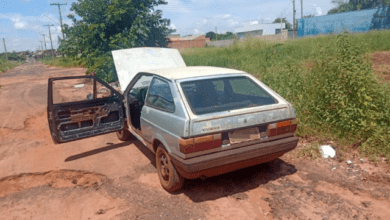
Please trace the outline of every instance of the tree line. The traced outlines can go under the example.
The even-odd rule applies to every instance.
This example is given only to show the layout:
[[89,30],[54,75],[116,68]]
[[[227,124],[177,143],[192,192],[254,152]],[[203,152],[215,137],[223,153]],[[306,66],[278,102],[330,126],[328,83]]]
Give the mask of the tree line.
[[382,6],[389,6],[390,4],[390,0],[341,0],[332,0],[332,3],[336,4],[337,6],[329,11],[328,14],[333,14],[359,10],[366,9],[374,8]]

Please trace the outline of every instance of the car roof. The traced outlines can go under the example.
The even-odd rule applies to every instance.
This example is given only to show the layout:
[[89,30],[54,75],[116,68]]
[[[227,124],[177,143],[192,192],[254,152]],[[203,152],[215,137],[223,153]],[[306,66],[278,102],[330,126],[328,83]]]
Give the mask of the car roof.
[[142,72],[154,74],[168,79],[175,79],[173,80],[180,79],[208,76],[218,75],[229,74],[246,74],[246,72],[238,70],[226,68],[217,67],[203,66],[192,66],[188,67],[182,67],[166,68],[150,70],[142,71]]

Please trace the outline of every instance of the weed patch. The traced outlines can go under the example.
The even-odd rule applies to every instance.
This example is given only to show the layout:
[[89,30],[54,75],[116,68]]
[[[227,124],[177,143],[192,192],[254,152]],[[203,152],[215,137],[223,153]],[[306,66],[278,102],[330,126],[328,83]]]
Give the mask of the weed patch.
[[24,63],[22,62],[16,62],[12,61],[0,60],[0,73],[4,72],[15,67],[20,65]]
[[85,65],[84,61],[82,59],[76,58],[62,58],[57,57],[53,59],[54,58],[43,58],[39,60],[41,62],[47,65],[52,66],[69,68],[76,67],[84,67]]
[[[390,86],[374,74],[369,60],[366,55],[373,52],[390,50],[390,31],[375,31],[364,34],[352,34],[321,36],[312,38],[287,41],[282,44],[270,43],[254,39],[238,42],[228,48],[196,48],[181,53],[188,66],[197,66],[201,65],[227,67],[243,70],[254,75],[294,105],[299,123],[297,136],[314,135],[348,144],[350,149],[356,149],[361,153],[372,158],[382,156],[390,160]],[[303,156],[315,155],[314,148],[309,148],[302,151]],[[348,148],[339,148],[348,152]],[[353,143],[362,143],[357,146]]]

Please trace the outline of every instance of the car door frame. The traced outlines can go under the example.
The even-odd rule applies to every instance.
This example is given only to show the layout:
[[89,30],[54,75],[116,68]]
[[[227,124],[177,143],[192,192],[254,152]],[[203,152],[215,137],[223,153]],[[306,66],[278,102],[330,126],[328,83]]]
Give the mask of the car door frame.
[[[47,112],[49,128],[52,138],[55,143],[61,143],[78,140],[95,136],[118,131],[122,130],[124,127],[124,123],[126,116],[124,110],[123,99],[123,95],[118,92],[107,83],[96,77],[87,75],[85,76],[77,76],[57,77],[48,79],[48,101]],[[92,105],[88,108],[93,108],[94,103],[108,102],[112,99],[115,102],[118,108],[119,126],[109,128],[109,126],[103,129],[99,128],[94,128],[89,130],[85,129],[81,131],[81,134],[74,134],[70,137],[64,138],[57,124],[55,119],[58,119],[58,113],[61,108],[72,110],[72,108],[78,109],[77,106]],[[93,99],[89,100],[76,101],[72,102],[59,103],[53,104],[53,82],[60,80],[71,80],[73,79],[92,79],[94,83],[93,84]],[[111,97],[97,98],[96,81],[100,83],[110,90],[112,95]],[[71,119],[72,113],[70,110],[69,116]],[[96,116],[93,121],[95,127]]]
[[[150,143],[145,140],[142,135],[142,130],[141,133],[137,132],[137,129],[132,125],[131,120],[131,111],[129,107],[129,99],[128,95],[131,89],[142,76],[148,76],[152,77],[151,82],[156,75],[151,73],[143,72],[138,72],[134,77],[128,85],[123,93],[123,98],[124,96],[123,102],[126,115],[128,116],[126,121],[127,123],[128,130],[140,141],[145,145],[150,148]],[[146,94],[148,94],[150,86],[149,84],[149,87]]]

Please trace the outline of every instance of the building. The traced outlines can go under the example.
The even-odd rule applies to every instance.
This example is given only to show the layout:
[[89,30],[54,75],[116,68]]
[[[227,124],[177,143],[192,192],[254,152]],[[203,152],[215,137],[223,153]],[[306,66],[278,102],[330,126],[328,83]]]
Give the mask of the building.
[[273,35],[281,33],[281,26],[283,30],[284,29],[286,28],[285,23],[271,23],[267,24],[247,24],[243,27],[237,28],[234,30],[234,34],[236,34],[239,39],[242,39],[248,36],[255,36],[253,37],[260,36]]
[[170,39],[176,38],[180,38],[180,34],[171,34],[166,37]]
[[184,48],[205,47],[206,43],[210,41],[210,38],[206,38],[205,35],[194,35],[182,37],[175,35],[168,36],[169,43],[168,43],[167,47],[170,48],[175,48],[179,49]]
[[341,33],[345,31],[352,33],[366,32],[371,30],[386,29],[390,28],[390,7],[381,7],[377,8],[355,11],[328,15],[306,18],[298,19],[298,37],[314,36],[320,34],[337,34]]

